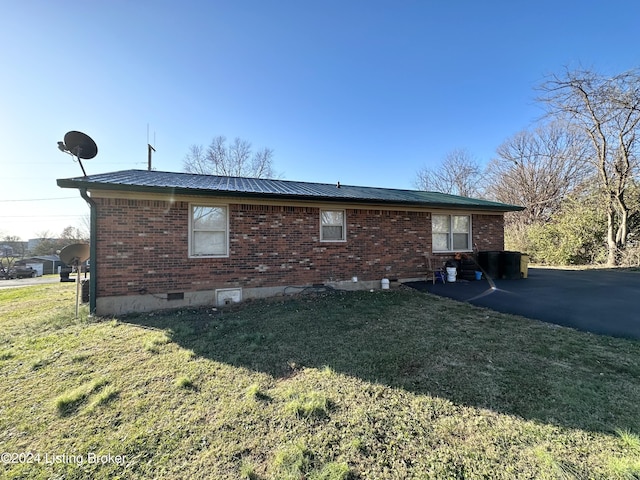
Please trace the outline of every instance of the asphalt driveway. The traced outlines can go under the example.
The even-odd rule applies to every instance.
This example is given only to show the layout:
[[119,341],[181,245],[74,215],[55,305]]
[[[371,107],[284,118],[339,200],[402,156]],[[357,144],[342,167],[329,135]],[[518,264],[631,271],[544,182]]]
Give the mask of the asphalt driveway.
[[530,268],[527,279],[513,280],[495,280],[493,285],[485,279],[478,281],[463,281],[452,283],[433,285],[429,282],[413,282],[409,285],[415,288],[505,313],[509,313],[594,333],[629,338],[640,339],[640,272],[617,269],[569,270]]

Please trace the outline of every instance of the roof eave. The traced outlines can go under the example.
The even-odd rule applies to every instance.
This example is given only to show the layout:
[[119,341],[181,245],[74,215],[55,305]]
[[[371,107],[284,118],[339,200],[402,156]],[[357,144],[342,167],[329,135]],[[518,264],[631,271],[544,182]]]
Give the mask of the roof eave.
[[99,183],[77,179],[57,179],[57,185],[62,188],[73,188],[106,191],[121,191],[146,193],[173,196],[178,195],[208,197],[214,195],[218,197],[281,200],[288,200],[307,201],[317,203],[346,203],[371,205],[375,204],[413,206],[463,210],[504,212],[524,210],[524,207],[503,204],[495,205],[459,205],[443,202],[422,202],[393,200],[386,201],[378,199],[331,197],[323,197],[308,195],[273,193],[247,192],[201,189],[178,187],[156,186],[134,186],[125,184]]

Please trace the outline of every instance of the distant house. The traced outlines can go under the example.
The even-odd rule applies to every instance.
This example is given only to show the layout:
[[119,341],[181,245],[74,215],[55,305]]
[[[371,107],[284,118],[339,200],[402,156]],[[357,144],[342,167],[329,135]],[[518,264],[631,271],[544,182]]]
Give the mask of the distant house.
[[92,207],[92,296],[96,313],[106,315],[190,305],[213,305],[243,299],[281,294],[289,287],[301,287],[321,284],[347,288],[379,288],[382,278],[402,280],[420,278],[425,266],[424,253],[430,253],[450,257],[456,252],[504,249],[503,213],[523,209],[513,205],[430,192],[276,180],[227,177],[152,171],[129,170],[56,181],[61,188],[77,188]]
[[23,266],[30,266],[36,270],[37,270],[39,275],[56,274],[58,273],[58,269],[62,264],[58,255],[45,255],[41,256],[36,256],[22,259],[16,262],[16,266],[22,265]]
[[8,241],[0,246],[0,255],[6,257],[17,257],[22,258],[27,250],[27,242],[19,241]]

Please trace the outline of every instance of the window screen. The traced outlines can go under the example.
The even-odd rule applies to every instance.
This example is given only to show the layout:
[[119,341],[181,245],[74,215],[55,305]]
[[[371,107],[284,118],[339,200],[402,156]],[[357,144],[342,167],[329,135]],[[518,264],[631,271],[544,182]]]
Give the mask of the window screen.
[[462,251],[471,249],[470,243],[471,235],[471,217],[468,215],[432,215],[432,241],[433,251]]
[[228,234],[227,208],[220,206],[201,206],[191,205],[191,223],[190,256],[227,256]]
[[338,210],[323,210],[321,213],[321,241],[343,241],[346,239],[345,232],[345,215],[344,211]]

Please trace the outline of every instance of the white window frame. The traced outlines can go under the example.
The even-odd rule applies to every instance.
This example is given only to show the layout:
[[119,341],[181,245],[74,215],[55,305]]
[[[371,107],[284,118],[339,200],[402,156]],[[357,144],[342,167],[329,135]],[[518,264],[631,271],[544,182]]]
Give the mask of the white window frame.
[[[190,203],[189,206],[188,256],[190,258],[225,258],[229,256],[229,206],[222,204],[194,203]],[[206,208],[219,208],[224,210],[225,214],[225,225],[224,230],[220,230],[216,229],[212,230],[202,230],[200,231],[219,232],[223,231],[225,236],[225,247],[223,253],[199,254],[193,254],[194,241],[193,239],[195,231],[193,219],[194,209],[199,207]]]
[[[472,214],[442,213],[438,213],[436,214],[432,214],[431,223],[432,221],[432,252],[468,252],[472,251]],[[462,232],[453,232],[453,217],[464,217],[468,218],[468,231],[466,232],[467,236],[467,246],[464,248],[454,249],[453,246],[454,241],[453,237],[455,233],[464,233]],[[433,225],[434,227],[434,218],[439,216],[448,218],[448,232],[434,232]],[[447,249],[436,249],[434,238],[436,234],[443,234],[447,233]]]
[[[324,209],[320,209],[319,224],[320,222],[320,242],[346,242],[347,234],[346,223],[346,210],[341,209],[322,208]],[[324,239],[324,227],[338,226],[338,224],[323,224],[323,212],[338,212],[342,214],[342,223],[340,226],[342,229],[342,239]]]

